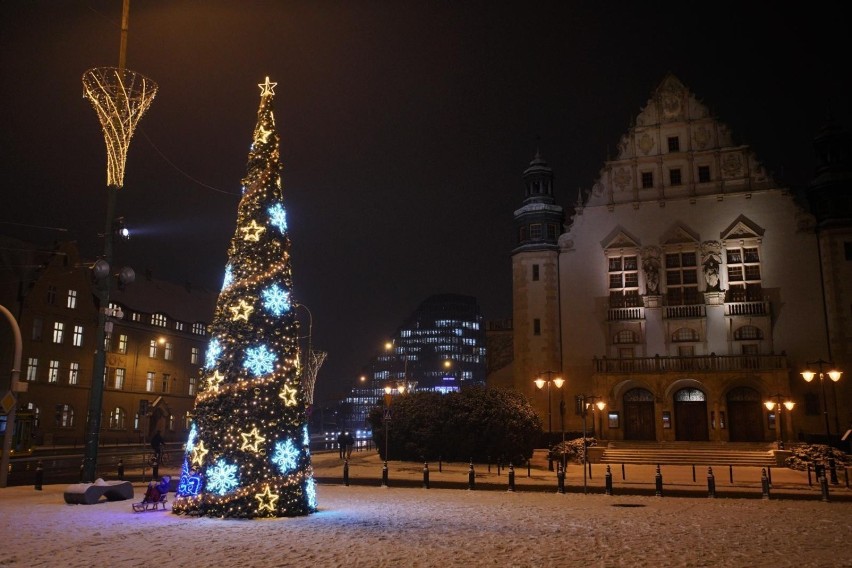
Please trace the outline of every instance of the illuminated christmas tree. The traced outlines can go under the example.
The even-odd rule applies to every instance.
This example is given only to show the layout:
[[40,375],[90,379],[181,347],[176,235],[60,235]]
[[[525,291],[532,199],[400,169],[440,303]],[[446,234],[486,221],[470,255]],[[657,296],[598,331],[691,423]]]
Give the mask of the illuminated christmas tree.
[[238,211],[237,228],[230,244],[223,287],[217,301],[199,392],[173,511],[180,514],[226,517],[274,517],[304,515],[316,511],[315,488],[311,467],[304,394],[300,379],[298,344],[298,325],[293,312],[290,249],[280,176],[279,143],[273,116],[274,84],[267,79],[261,86],[261,100]]

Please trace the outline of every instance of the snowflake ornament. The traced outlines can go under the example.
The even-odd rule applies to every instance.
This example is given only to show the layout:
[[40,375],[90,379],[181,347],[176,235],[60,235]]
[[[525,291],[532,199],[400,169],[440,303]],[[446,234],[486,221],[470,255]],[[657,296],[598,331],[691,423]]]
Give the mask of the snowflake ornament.
[[246,349],[246,358],[244,362],[244,367],[254,375],[258,376],[271,373],[274,369],[276,358],[275,353],[267,349],[265,345]]
[[286,211],[279,202],[267,209],[270,217],[269,224],[277,228],[282,234],[287,230]]
[[265,288],[262,293],[263,304],[266,310],[276,316],[280,316],[285,312],[290,310],[291,306],[289,292],[280,287],[277,283]]
[[290,439],[285,441],[276,443],[274,452],[271,459],[272,462],[277,465],[282,474],[286,474],[288,471],[296,468],[299,451]]
[[206,473],[206,487],[222,496],[239,485],[237,474],[237,465],[233,464],[228,464],[224,459],[220,459],[214,466],[207,468]]
[[213,338],[210,342],[207,350],[205,360],[205,364],[207,368],[213,368],[216,364],[217,359],[221,358],[222,352],[222,346],[217,338]]

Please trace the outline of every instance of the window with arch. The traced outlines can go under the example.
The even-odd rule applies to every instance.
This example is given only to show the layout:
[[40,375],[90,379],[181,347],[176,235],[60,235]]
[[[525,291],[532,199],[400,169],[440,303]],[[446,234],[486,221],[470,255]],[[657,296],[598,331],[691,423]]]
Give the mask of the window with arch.
[[653,393],[646,389],[638,387],[629,390],[624,394],[623,399],[624,402],[654,402],[654,397]]
[[680,402],[700,402],[706,400],[705,393],[697,388],[685,388],[675,392],[674,400]]
[[126,414],[125,410],[119,407],[115,407],[111,412],[109,416],[109,428],[112,429],[123,430],[126,426]]
[[672,335],[672,342],[692,342],[699,341],[699,336],[697,331],[691,328],[682,327],[676,330]]
[[738,328],[734,331],[734,340],[759,340],[763,339],[762,330],[755,326],[746,325]]
[[56,426],[62,428],[71,428],[74,424],[74,408],[67,404],[61,404],[56,406],[55,423]]
[[614,341],[615,344],[628,344],[637,343],[636,335],[634,331],[630,330],[622,330],[615,334]]

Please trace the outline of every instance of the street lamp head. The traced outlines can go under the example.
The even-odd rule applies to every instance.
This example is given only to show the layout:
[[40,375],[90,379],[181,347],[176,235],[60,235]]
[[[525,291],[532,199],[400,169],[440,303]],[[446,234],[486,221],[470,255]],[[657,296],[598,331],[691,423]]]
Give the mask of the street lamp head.
[[606,406],[606,402],[602,400],[599,400],[596,404],[597,407],[599,411],[603,411]]
[[787,401],[783,403],[785,407],[788,411],[792,411],[796,404],[795,402],[791,401]]
[[390,395],[392,391],[392,389],[390,385],[386,385],[384,388],[385,393],[386,395]]
[[815,378],[815,374],[812,370],[807,370],[800,373],[806,382],[810,382]]
[[406,388],[405,384],[403,383],[401,383],[397,385],[397,389],[400,394],[402,394],[405,392]]
[[776,403],[772,401],[766,401],[764,404],[766,408],[770,411],[772,411],[775,407]]
[[827,373],[833,382],[837,382],[841,379],[842,372],[837,370],[832,370]]
[[393,349],[393,342],[389,341],[386,341],[384,345],[385,350],[389,351]]
[[534,381],[534,382],[537,387],[537,388],[542,389],[546,383],[547,382],[543,379],[539,378]]
[[558,388],[561,388],[565,382],[565,380],[561,378],[555,378],[557,379],[553,379],[553,381],[554,385]]
[[452,361],[450,360],[445,360],[443,363],[444,368],[446,369],[450,369],[452,366]]

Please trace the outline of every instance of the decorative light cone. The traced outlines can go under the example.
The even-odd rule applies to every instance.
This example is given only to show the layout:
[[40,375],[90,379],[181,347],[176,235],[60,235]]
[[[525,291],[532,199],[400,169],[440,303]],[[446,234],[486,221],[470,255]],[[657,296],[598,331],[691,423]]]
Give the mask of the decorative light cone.
[[315,485],[312,475],[304,391],[299,360],[299,329],[291,299],[292,281],[289,240],[280,178],[279,143],[273,116],[274,84],[267,79],[261,86],[261,100],[237,217],[237,228],[230,244],[224,282],[210,329],[210,339],[202,374],[202,389],[198,395],[173,511],[179,514],[245,518],[307,515],[316,510]]

